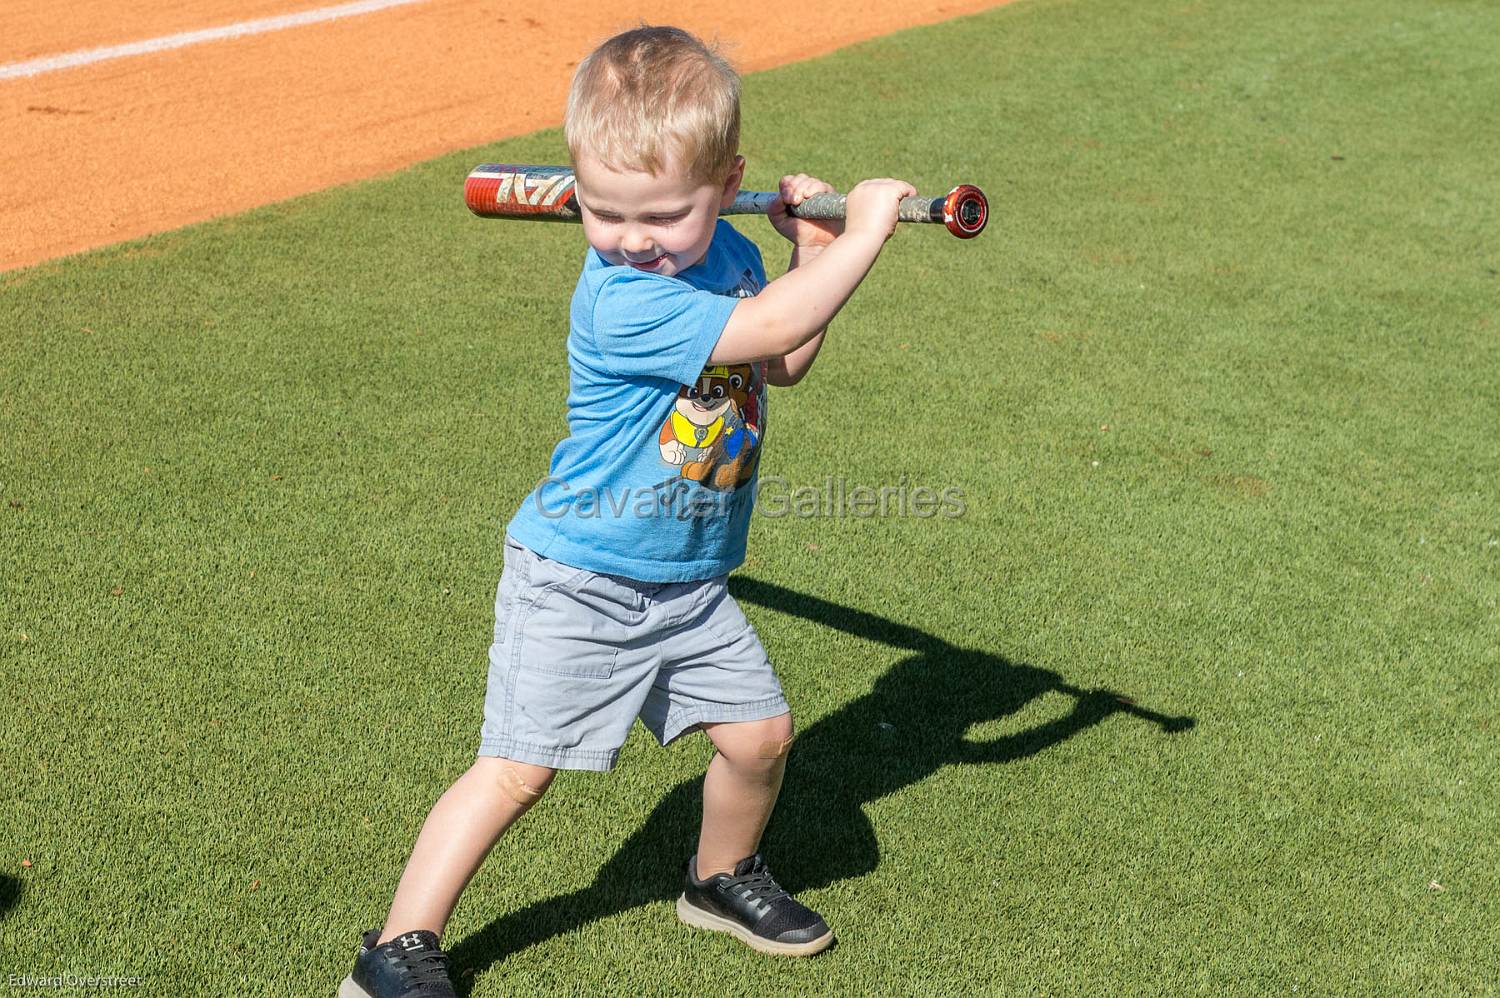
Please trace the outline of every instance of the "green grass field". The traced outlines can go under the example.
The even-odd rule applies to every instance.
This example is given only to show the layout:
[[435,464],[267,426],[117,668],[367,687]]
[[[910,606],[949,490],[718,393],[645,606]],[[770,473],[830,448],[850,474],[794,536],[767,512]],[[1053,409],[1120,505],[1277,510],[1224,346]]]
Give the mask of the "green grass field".
[[[612,776],[569,773],[496,850],[464,896],[445,940],[471,994],[1120,993],[1476,994],[1500,990],[1500,789],[1500,248],[1498,6],[1474,0],[1352,3],[1031,0],[889,38],[746,79],[747,187],[804,169],[844,189],[866,175],[901,175],[927,193],[974,181],[991,194],[991,229],[971,244],[926,227],[898,231],[801,387],[775,391],[762,473],[802,484],[958,486],[968,507],[961,519],[757,518],[735,589],[776,661],[802,731],[764,851],[785,884],[826,915],[842,942],[815,961],[776,961],[677,924],[670,900],[696,833],[697,783],[710,750],[701,735],[661,751],[638,727]],[[557,130],[448,156],[391,177],[0,277],[0,654],[8,697],[0,743],[8,789],[0,815],[0,974],[143,974],[151,996],[331,996],[363,928],[380,923],[421,821],[476,748],[503,528],[564,430],[566,312],[586,246],[578,227],[474,220],[458,194],[475,162],[561,162]],[[763,219],[740,220],[778,275],[788,251]]]

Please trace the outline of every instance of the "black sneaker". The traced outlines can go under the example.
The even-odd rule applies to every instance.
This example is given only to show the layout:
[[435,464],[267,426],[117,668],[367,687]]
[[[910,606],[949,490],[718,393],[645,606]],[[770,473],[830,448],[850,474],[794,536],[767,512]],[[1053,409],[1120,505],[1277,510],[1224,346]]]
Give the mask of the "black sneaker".
[[696,856],[689,859],[685,869],[685,889],[677,904],[678,917],[688,925],[732,934],[754,949],[766,953],[791,956],[808,956],[828,948],[834,941],[834,935],[822,918],[796,900],[775,881],[759,853],[738,862],[733,874],[719,873],[701,881],[696,878]]
[[337,998],[457,998],[447,973],[447,955],[440,949],[438,937],[432,931],[422,930],[405,934],[377,946],[381,930],[377,928],[364,933],[353,971],[341,984]]

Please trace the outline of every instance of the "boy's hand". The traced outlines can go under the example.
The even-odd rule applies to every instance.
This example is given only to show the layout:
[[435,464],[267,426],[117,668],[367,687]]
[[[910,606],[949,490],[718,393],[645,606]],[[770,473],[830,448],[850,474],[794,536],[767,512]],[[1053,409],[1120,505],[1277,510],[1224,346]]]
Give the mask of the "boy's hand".
[[802,249],[819,249],[830,244],[846,228],[843,220],[816,220],[795,218],[787,213],[787,205],[797,205],[816,193],[837,193],[829,184],[805,174],[783,176],[780,181],[778,195],[767,211],[772,225],[779,233]]
[[916,195],[916,188],[908,182],[889,178],[865,180],[854,187],[847,196],[845,231],[873,234],[885,242],[895,231],[899,203],[902,198]]

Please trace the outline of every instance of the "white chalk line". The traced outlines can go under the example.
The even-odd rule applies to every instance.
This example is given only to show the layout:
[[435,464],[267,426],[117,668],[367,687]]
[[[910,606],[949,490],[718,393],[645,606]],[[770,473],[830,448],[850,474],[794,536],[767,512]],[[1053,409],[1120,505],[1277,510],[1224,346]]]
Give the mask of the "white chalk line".
[[219,27],[178,33],[126,44],[88,49],[0,66],[0,79],[22,78],[114,59],[161,52],[213,41],[242,37],[375,12],[389,8],[427,2],[427,0],[357,0],[353,2],[284,15],[245,21]]

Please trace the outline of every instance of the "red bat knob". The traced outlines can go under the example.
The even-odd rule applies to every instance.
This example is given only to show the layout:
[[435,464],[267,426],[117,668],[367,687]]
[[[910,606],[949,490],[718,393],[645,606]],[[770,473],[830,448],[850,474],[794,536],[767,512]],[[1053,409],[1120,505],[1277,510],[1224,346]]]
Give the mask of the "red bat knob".
[[952,190],[942,202],[943,223],[953,234],[961,238],[973,238],[983,231],[987,222],[987,201],[982,191],[973,185],[960,185]]

